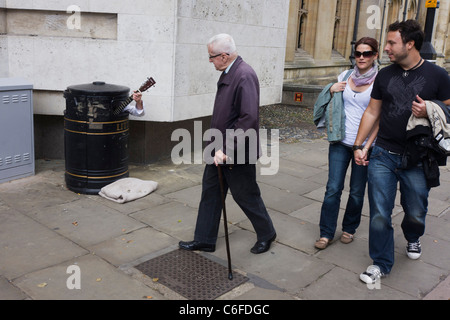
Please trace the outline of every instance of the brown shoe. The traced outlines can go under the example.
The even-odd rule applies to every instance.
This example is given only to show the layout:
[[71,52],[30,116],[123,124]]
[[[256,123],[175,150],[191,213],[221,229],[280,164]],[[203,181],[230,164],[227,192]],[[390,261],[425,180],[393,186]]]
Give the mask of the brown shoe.
[[343,232],[342,237],[341,235],[340,241],[345,244],[348,244],[352,242],[354,238],[355,237],[351,234],[346,232]]
[[315,246],[316,248],[321,250],[325,249],[328,245],[330,241],[328,238],[324,238],[324,237],[316,241]]

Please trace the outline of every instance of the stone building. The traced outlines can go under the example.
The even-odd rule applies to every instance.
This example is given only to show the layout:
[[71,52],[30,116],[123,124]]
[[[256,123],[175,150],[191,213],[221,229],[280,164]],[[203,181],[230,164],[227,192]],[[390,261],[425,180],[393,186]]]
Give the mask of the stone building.
[[[149,75],[156,79],[157,85],[144,94],[146,113],[143,118],[130,117],[130,162],[147,163],[169,156],[175,142],[171,141],[171,134],[177,127],[194,131],[194,122],[201,121],[203,130],[208,128],[219,74],[208,61],[206,43],[211,36],[218,33],[228,33],[234,36],[240,55],[255,68],[261,83],[261,105],[268,105],[283,102],[300,105],[312,105],[316,93],[325,83],[335,80],[338,74],[351,66],[352,42],[362,36],[371,36],[379,40],[381,52],[387,25],[396,20],[416,18],[424,24],[426,15],[425,0],[125,0],[0,0],[0,78],[17,77],[26,79],[33,84],[35,143],[36,158],[64,159],[64,90],[69,86],[99,81],[126,86],[135,91]],[[441,0],[436,15],[432,43],[436,52],[436,63],[450,69],[449,19],[450,0]],[[381,55],[380,64],[387,64],[386,58]]]
[[33,84],[35,138],[36,158],[64,159],[64,125],[63,114],[65,107],[63,92],[68,86],[103,81],[107,83],[126,86],[135,91],[149,75],[157,82],[155,87],[144,93],[147,114],[142,118],[130,117],[130,162],[147,163],[169,156],[175,142],[171,142],[171,133],[178,128],[194,129],[194,121],[202,121],[204,130],[208,129],[219,74],[209,62],[206,44],[213,35],[220,33],[230,33],[235,39],[239,54],[258,72],[261,88],[261,104],[271,104],[280,102],[282,93],[287,23],[289,0],[113,0],[0,0],[0,78],[11,77],[25,78]]
[[[377,39],[380,45],[379,52],[383,52],[387,27],[392,23],[398,20],[417,19],[424,27],[426,19],[427,11],[426,4],[430,1],[420,0],[292,0],[290,3],[286,49],[286,62],[285,69],[283,102],[298,105],[311,105],[323,85],[335,80],[338,74],[351,67],[352,43],[365,35]],[[439,1],[439,8],[435,10],[434,28],[431,43],[436,52],[436,63],[450,71],[450,41],[448,37],[450,30],[450,0]],[[380,66],[390,63],[385,55],[380,55]]]

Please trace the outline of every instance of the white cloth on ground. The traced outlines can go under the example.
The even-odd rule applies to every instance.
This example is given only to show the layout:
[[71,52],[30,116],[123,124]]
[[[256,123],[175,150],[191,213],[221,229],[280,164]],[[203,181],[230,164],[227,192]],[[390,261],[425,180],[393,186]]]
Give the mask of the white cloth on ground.
[[128,177],[116,181],[104,187],[100,190],[99,195],[107,199],[114,201],[118,203],[123,203],[138,199],[147,195],[157,189],[158,183],[154,181],[148,181],[142,180],[135,178]]

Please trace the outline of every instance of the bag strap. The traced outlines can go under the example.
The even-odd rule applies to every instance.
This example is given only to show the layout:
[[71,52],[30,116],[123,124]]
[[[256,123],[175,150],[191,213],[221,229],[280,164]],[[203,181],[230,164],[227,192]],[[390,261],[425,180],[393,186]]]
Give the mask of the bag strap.
[[352,73],[353,73],[354,69],[350,69],[346,74],[344,78],[343,77],[343,81],[345,81],[349,78]]

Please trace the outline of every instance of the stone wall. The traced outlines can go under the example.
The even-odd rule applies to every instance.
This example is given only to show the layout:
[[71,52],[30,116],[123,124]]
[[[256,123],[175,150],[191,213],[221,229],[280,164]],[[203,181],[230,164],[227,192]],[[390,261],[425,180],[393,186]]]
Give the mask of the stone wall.
[[239,52],[248,63],[254,66],[261,80],[262,104],[278,103],[281,99],[288,6],[289,0],[243,0],[226,2],[218,0],[129,0],[125,1],[79,0],[50,1],[46,0],[22,1],[4,1],[0,2],[1,63],[0,77],[23,77],[33,82],[35,90],[35,114],[62,115],[64,107],[62,93],[67,86],[90,82],[98,80],[127,86],[134,91],[149,76],[154,77],[158,85],[143,96],[150,104],[145,116],[137,120],[172,122],[210,115],[218,75],[208,61],[206,43],[210,37],[217,33],[229,33],[235,37]]
[[[60,158],[63,153],[61,149],[65,103],[63,92],[68,86],[98,81],[127,86],[132,90],[136,89],[151,75],[158,83],[144,94],[146,112],[144,117],[131,119],[144,124],[131,124],[131,149],[140,154],[134,161],[147,163],[167,156],[167,147],[157,147],[170,144],[170,133],[159,128],[176,128],[180,126],[189,126],[187,121],[198,119],[208,122],[205,118],[211,115],[217,81],[220,75],[209,62],[206,45],[210,37],[218,33],[230,33],[235,39],[239,53],[257,72],[261,85],[261,105],[280,103],[282,94],[289,0],[127,0],[117,1],[95,0],[0,0],[0,77],[22,77],[34,84],[34,114],[39,115],[35,129],[41,134],[37,145],[48,147],[35,150],[40,157]],[[50,151],[49,146],[60,146]]]

